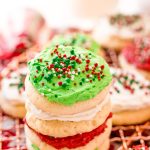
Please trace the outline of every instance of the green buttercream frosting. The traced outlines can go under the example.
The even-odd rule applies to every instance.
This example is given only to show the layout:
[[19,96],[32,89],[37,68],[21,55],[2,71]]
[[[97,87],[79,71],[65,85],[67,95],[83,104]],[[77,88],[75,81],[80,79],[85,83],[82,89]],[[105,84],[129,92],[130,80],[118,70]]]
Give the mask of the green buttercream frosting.
[[52,45],[56,45],[59,44],[57,45],[73,46],[78,46],[94,52],[97,53],[100,51],[100,45],[93,39],[88,35],[87,34],[79,33],[73,33],[71,34],[67,34],[63,35],[63,34],[60,35],[56,35],[53,39],[51,43]]
[[52,46],[44,50],[35,58],[28,63],[30,73],[29,75],[29,79],[32,84],[37,90],[40,93],[46,97],[50,102],[54,102],[59,103],[65,105],[72,105],[80,101],[85,101],[90,99],[94,97],[110,83],[112,79],[108,64],[106,63],[104,59],[92,52],[79,47],[73,46],[66,46],[62,45],[56,46],[52,45]]

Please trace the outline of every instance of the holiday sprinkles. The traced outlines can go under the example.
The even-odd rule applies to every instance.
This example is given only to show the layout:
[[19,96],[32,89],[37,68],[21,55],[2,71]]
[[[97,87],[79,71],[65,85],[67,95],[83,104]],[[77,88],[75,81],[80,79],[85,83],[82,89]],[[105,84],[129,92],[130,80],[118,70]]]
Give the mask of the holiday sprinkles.
[[[110,74],[108,66],[104,60],[100,57],[90,51],[86,51],[85,49],[74,46],[53,45],[41,52],[39,56],[32,60],[28,63],[30,72],[29,78],[33,86],[35,86],[38,91],[48,98],[48,100],[58,102],[63,104],[68,105],[72,104],[78,101],[86,100],[86,99],[94,97],[97,93],[110,83],[111,79],[111,74]],[[93,87],[97,87],[97,90],[93,91]],[[86,92],[83,93],[81,92],[86,89]],[[66,92],[66,95],[62,94],[62,93]],[[70,101],[68,99],[71,97]]]
[[137,91],[135,90],[142,90],[145,95],[150,95],[150,83],[148,82],[144,82],[137,78],[135,75],[128,72],[122,72],[118,73],[117,71],[115,72],[114,72],[112,76],[113,76],[116,81],[116,85],[115,83],[112,88],[114,89],[110,91],[110,94],[116,94],[114,93],[123,94],[122,92],[125,92],[121,89],[123,89],[128,92],[128,93],[133,94]]

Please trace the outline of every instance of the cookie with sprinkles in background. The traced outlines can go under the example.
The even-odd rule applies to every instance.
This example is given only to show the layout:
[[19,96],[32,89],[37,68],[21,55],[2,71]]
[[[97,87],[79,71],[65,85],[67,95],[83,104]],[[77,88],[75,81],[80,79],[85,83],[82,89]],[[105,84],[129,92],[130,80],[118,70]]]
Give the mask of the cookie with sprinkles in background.
[[124,71],[120,69],[116,69],[112,68],[113,78],[114,76],[115,81],[110,91],[111,96],[110,97],[112,103],[113,119],[113,124],[116,125],[124,125],[139,124],[144,122],[150,119],[150,82],[144,79],[143,77],[136,73],[134,73],[130,71]]
[[138,73],[142,75],[147,79],[150,80],[150,37],[148,36],[144,37],[135,39],[134,43],[132,44],[127,45],[123,50],[119,57],[119,61],[122,68],[125,69],[129,70],[130,69],[137,72]]
[[[4,76],[3,77],[1,83],[0,103],[1,108],[6,114],[11,116],[15,118],[22,118],[24,117],[26,113],[25,106],[25,100],[26,98],[24,90],[24,81],[27,73],[27,69],[24,65],[24,67],[15,69],[15,70],[9,72]],[[5,72],[7,68],[2,71]]]
[[92,34],[95,40],[99,42],[104,49],[112,49],[116,51],[117,52],[121,52],[124,47],[130,43],[132,43],[135,37],[140,37],[149,34],[150,30],[149,23],[149,17],[145,16],[142,16],[138,14],[134,14],[130,15],[118,13],[110,16],[105,17],[100,19],[99,23],[95,29],[94,28],[93,34]]
[[88,34],[84,33],[80,33],[77,32],[73,33],[68,33],[57,35],[51,40],[49,44],[56,45],[60,44],[58,45],[72,46],[78,46],[84,48],[93,52],[97,54],[102,56],[104,55],[102,50],[101,49],[100,45]]
[[35,147],[41,150],[70,150],[68,149],[75,150],[107,150],[109,147],[109,137],[111,130],[111,117],[112,119],[110,100],[109,95],[109,91],[112,79],[109,67],[105,60],[93,52],[76,46],[54,45],[49,46],[51,47],[45,49],[36,57],[32,60],[28,62],[29,73],[26,79],[25,86],[28,99],[26,102],[27,111],[25,128],[26,132],[27,146],[29,150],[33,150]]

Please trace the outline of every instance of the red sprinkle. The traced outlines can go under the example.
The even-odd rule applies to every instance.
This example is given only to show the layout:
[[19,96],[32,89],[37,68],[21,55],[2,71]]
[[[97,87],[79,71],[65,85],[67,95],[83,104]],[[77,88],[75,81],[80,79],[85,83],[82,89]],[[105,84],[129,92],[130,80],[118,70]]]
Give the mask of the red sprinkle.
[[98,63],[95,63],[94,66],[97,67],[98,65]]
[[42,58],[38,60],[40,61],[41,62],[42,62]]
[[87,61],[86,59],[86,63],[90,63],[90,62],[89,58]]
[[58,72],[59,70],[59,68],[55,68],[55,71]]
[[90,69],[87,67],[84,69],[87,71]]
[[65,55],[64,53],[63,57],[67,57],[66,53]]
[[73,66],[68,66],[69,69],[73,68],[71,67]]
[[76,56],[72,56],[71,58],[70,56],[70,60],[75,60]]
[[60,75],[57,76],[59,80],[61,77]]
[[88,74],[87,77],[88,78],[91,76]]
[[103,70],[104,69],[104,65],[102,65],[99,67]]
[[54,64],[52,64],[51,63],[50,68],[54,68]]
[[58,82],[58,85],[61,86],[62,86],[62,82]]

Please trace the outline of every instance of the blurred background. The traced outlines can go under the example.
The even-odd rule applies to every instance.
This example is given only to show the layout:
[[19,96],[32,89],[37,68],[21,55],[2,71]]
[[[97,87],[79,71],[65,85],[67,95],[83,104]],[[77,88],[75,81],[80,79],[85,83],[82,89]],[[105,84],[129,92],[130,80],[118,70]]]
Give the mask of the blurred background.
[[[149,14],[150,12],[149,5],[150,7],[150,1],[148,0],[104,0],[106,1],[100,0],[43,0],[21,0],[23,1],[17,0],[0,0],[1,3],[0,8],[0,59],[10,58],[9,53],[6,55],[7,52],[14,51],[14,49],[22,48],[27,45],[30,45],[29,41],[36,41],[40,46],[47,42],[57,29],[64,29],[69,27],[73,27],[82,29],[87,30],[93,29],[96,24],[101,16],[109,15],[116,12],[120,12],[126,14],[142,13]],[[27,41],[25,45],[22,44],[21,40]],[[30,39],[26,40],[28,36]],[[6,56],[4,58],[4,51]],[[25,34],[30,34],[28,35]]]
[[[49,26],[56,27],[64,27],[72,25],[80,24],[86,21],[88,22],[90,18],[91,19],[96,19],[100,16],[104,15],[109,14],[115,11],[120,11],[126,13],[132,13],[141,12],[150,13],[149,7],[148,6],[150,5],[150,1],[148,0],[104,0],[106,1],[100,0],[43,0],[21,0],[23,1],[17,0],[11,0],[13,1],[7,0],[1,0],[0,11],[0,20],[1,18],[0,25],[0,29],[5,28],[7,20],[12,14],[12,13],[19,12],[18,10],[24,8],[22,7],[27,7],[32,8],[39,11],[45,18]],[[82,20],[79,24],[79,19],[83,19]],[[18,14],[16,13],[16,15],[20,15]],[[87,26],[89,25],[87,22]]]

